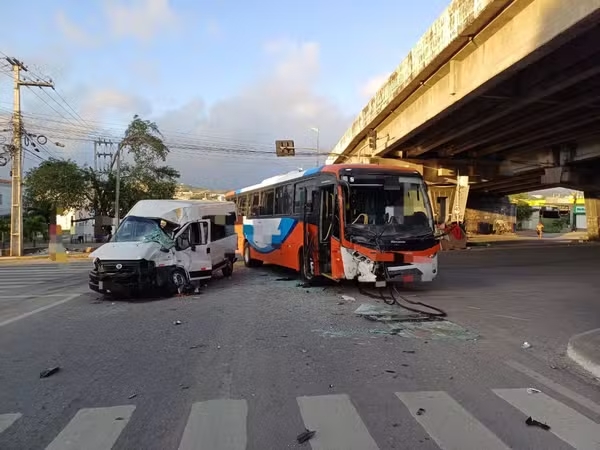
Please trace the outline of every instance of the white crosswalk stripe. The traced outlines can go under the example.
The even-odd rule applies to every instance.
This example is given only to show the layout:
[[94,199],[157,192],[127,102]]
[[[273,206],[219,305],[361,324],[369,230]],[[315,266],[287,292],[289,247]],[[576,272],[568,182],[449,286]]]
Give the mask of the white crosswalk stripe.
[[[406,408],[414,420],[407,425],[417,434],[424,432],[443,450],[459,449],[464,450],[504,450],[509,448],[506,444],[447,393],[442,391],[417,391],[413,392],[396,392],[395,395]],[[349,396],[345,394],[304,396],[296,399],[299,412],[305,427],[316,432],[307,446],[314,450],[377,450],[387,442],[385,436],[378,442],[369,430]],[[217,399],[195,403],[191,406],[186,425],[179,440],[179,450],[245,450],[249,441],[248,430],[248,401],[241,399]],[[528,415],[537,420],[551,424],[552,439],[561,440],[576,449],[600,449],[600,425],[589,418],[544,393],[531,394],[524,389],[492,389],[499,402],[505,402],[523,413],[523,423]],[[135,405],[80,409],[45,450],[67,450],[83,448],[93,450],[110,450],[123,432],[127,432],[126,426],[134,414]],[[18,413],[0,414],[0,444],[2,433],[25,419]],[[516,437],[528,433],[528,427],[522,427],[515,433]],[[266,447],[281,443],[265,443]]]
[[45,450],[78,450],[82,449],[93,450],[110,450],[128,422],[135,409],[134,405],[125,405],[103,408],[93,408],[80,410],[69,423]]
[[21,417],[21,413],[13,413],[11,414],[4,414],[0,415],[0,433],[1,433],[8,428],[17,420]]
[[57,263],[52,263],[29,265],[30,264],[14,265],[0,265],[0,295],[7,293],[13,293],[22,289],[28,288],[54,282],[58,279],[71,275],[79,277],[83,280],[87,280],[87,273],[90,269],[91,265],[86,259],[82,261],[72,262],[63,264]]
[[543,423],[551,424],[550,431],[576,449],[600,449],[600,425],[594,422],[585,416],[543,393],[528,394],[527,389],[494,389],[495,394],[503,399],[525,414]]
[[476,419],[451,397],[446,392],[419,392],[395,393],[398,397],[407,407],[413,416],[437,443],[441,448],[451,450],[477,449],[496,450],[508,450],[509,448],[488,429]]

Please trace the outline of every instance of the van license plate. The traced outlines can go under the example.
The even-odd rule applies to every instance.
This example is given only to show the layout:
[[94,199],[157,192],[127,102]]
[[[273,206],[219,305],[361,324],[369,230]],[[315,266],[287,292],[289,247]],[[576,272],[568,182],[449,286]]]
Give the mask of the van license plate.
[[376,280],[375,285],[377,288],[381,288],[386,286],[386,281],[377,281]]
[[103,290],[103,281],[99,281],[98,286],[100,290]]

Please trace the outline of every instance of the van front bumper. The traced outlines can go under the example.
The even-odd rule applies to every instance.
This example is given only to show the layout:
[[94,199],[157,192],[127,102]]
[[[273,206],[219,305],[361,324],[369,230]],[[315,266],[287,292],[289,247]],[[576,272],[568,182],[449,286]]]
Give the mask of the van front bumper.
[[153,262],[145,260],[125,261],[96,261],[94,269],[89,272],[89,288],[94,291],[101,293],[120,293],[145,290],[150,289],[159,285],[162,277],[157,277],[157,271]]

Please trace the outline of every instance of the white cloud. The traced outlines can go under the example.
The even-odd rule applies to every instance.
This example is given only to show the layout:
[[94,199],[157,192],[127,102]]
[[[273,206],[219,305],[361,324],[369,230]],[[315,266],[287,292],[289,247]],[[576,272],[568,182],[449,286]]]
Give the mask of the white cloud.
[[148,41],[158,34],[167,30],[175,28],[179,21],[179,17],[172,8],[169,0],[131,0],[126,3],[116,0],[105,0],[105,11],[112,34],[117,38],[126,37],[132,37],[144,41]]
[[68,40],[72,43],[84,46],[93,46],[98,43],[92,36],[88,34],[80,27],[68,18],[64,11],[60,10],[55,14],[55,19],[58,29],[64,36]]
[[91,91],[84,99],[81,104],[82,117],[91,118],[104,118],[108,112],[113,118],[116,112],[119,116],[131,117],[133,114],[146,115],[151,112],[151,106],[147,101],[115,89],[109,88]]
[[[251,184],[273,175],[296,169],[300,166],[311,167],[315,166],[315,157],[277,158],[275,154],[274,139],[295,139],[297,147],[314,148],[316,144],[316,134],[309,128],[318,127],[320,131],[321,163],[327,150],[332,147],[351,122],[353,115],[344,114],[337,105],[325,96],[317,93],[315,87],[320,72],[319,57],[319,47],[317,43],[292,43],[288,41],[269,42],[264,48],[267,53],[278,56],[274,61],[270,76],[250,84],[233,97],[216,102],[208,107],[199,99],[193,100],[181,108],[171,111],[156,119],[166,136],[173,136],[172,141],[194,142],[193,146],[173,145],[171,163],[181,171],[184,181],[209,187],[230,188]],[[255,150],[269,152],[266,156],[245,155],[237,153],[214,156],[210,153],[198,151],[197,147],[236,150]],[[186,130],[186,136],[170,134],[169,130]],[[297,151],[305,154],[314,152],[308,149]]]
[[[170,31],[177,30],[181,22],[181,18],[172,7],[169,0],[102,0],[102,12],[104,16],[104,21],[99,21],[95,16],[92,21],[96,23],[95,32],[86,32],[83,27],[76,24],[61,10],[56,13],[55,20],[58,30],[72,43],[86,47],[95,46],[113,39],[132,38],[144,42],[148,42],[158,35]],[[110,33],[104,33],[107,27]]]
[[371,78],[361,87],[360,92],[364,98],[369,99],[374,96],[377,92],[384,84],[388,80],[390,73],[378,75]]

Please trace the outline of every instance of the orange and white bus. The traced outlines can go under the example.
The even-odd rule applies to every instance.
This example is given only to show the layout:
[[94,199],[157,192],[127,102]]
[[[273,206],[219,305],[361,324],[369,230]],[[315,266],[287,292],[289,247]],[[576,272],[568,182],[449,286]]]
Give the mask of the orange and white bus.
[[349,279],[383,286],[389,282],[431,282],[438,273],[438,253],[441,247],[434,235],[435,229],[431,205],[426,184],[418,171],[387,166],[340,164],[293,172],[267,179],[260,183],[227,194],[226,199],[236,201],[238,212],[236,230],[246,266],[255,267],[263,263],[279,265],[300,271],[305,281],[321,275],[336,280]]

